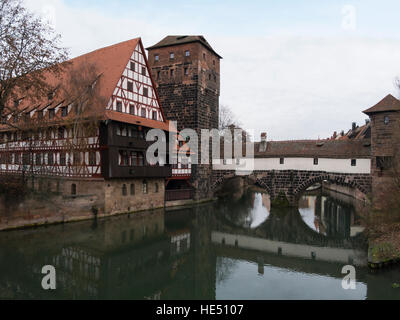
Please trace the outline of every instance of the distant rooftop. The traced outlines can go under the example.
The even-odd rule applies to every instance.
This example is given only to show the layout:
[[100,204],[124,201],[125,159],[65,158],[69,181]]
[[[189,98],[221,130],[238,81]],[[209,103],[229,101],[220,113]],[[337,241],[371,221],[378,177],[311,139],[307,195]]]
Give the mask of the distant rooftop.
[[400,101],[390,94],[389,94],[377,104],[374,106],[364,111],[365,114],[369,115],[374,113],[392,111],[400,111]]
[[216,52],[202,35],[174,35],[172,36],[168,36],[156,44],[150,47],[146,48],[148,50],[165,47],[178,45],[196,42],[198,42],[202,44],[208,49],[218,56],[221,60],[223,58],[217,53]]

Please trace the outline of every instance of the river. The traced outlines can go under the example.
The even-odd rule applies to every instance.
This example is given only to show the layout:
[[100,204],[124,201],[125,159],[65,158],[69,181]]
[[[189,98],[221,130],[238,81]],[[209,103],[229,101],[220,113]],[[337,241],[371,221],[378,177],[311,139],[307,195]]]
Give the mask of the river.
[[[298,209],[271,209],[269,196],[257,190],[247,190],[242,193],[220,201],[190,208],[163,210],[126,215],[105,219],[0,233],[0,299],[196,299],[218,300],[275,299],[400,299],[400,288],[396,288],[400,280],[400,269],[393,268],[373,273],[367,269],[367,250],[357,211],[364,205],[343,195],[318,191],[303,196],[300,200]],[[46,265],[54,266],[56,271],[56,290],[43,290],[41,283],[44,276],[41,269]],[[353,266],[356,278],[354,289],[344,289],[342,283],[345,276],[342,271],[343,266]]]

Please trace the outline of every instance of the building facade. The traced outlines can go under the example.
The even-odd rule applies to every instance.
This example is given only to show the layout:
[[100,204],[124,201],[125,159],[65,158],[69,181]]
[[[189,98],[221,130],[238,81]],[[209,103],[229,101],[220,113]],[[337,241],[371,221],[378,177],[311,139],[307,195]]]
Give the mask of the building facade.
[[[148,48],[149,63],[151,70],[161,102],[168,120],[177,121],[177,130],[190,129],[195,130],[200,138],[201,129],[217,129],[219,120],[220,72],[220,64],[221,56],[217,54],[203,36],[168,36],[156,44]],[[180,177],[181,181],[171,181],[169,186],[173,189],[188,186],[194,188],[194,196],[195,200],[205,199],[213,197],[211,187],[212,165],[191,165],[190,175]],[[201,155],[199,146],[198,160]]]
[[[170,165],[149,164],[146,159],[146,151],[151,142],[146,141],[146,133],[152,129],[159,129],[165,132],[167,138],[170,128],[160,104],[141,40],[138,38],[94,51],[64,63],[62,74],[57,76],[44,72],[44,76],[52,90],[48,95],[37,101],[30,98],[29,92],[12,102],[8,108],[9,112],[2,117],[0,127],[0,173],[2,177],[13,176],[22,180],[37,193],[53,194],[56,210],[49,210],[46,222],[76,215],[80,218],[92,213],[105,215],[164,207],[165,179],[172,176],[172,169]],[[90,79],[90,73],[95,76]]]

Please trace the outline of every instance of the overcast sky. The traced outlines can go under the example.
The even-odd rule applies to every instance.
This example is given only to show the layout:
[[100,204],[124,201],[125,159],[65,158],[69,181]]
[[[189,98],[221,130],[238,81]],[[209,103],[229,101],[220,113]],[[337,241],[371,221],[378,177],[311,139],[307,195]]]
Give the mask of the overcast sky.
[[47,17],[62,36],[63,45],[70,48],[71,58],[108,45],[141,36],[145,46],[150,46],[168,35],[202,34],[223,58],[221,66],[221,94],[220,103],[230,107],[246,129],[253,129],[258,137],[260,132],[267,132],[269,140],[326,138],[335,131],[348,130],[353,120],[362,125],[367,117],[362,111],[372,106],[389,93],[399,96],[394,84],[395,77],[400,76],[400,0],[323,1],[319,0],[219,1],[212,0],[191,1],[119,0],[115,1],[91,0],[25,0],[29,8]]

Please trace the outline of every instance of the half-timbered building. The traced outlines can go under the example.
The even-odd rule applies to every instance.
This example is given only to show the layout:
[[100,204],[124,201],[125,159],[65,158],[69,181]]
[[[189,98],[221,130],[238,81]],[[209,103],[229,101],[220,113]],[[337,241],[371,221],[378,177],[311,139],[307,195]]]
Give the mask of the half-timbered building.
[[160,129],[166,132],[170,131],[170,125],[163,112],[150,71],[141,39],[137,38],[91,52],[64,63],[62,73],[55,75],[43,70],[43,76],[52,89],[48,94],[38,99],[30,95],[29,88],[21,89],[17,100],[10,101],[0,122],[0,176],[13,175],[21,178],[36,192],[53,193],[65,205],[77,210],[87,207],[100,214],[109,214],[134,211],[164,206],[165,180],[173,175],[171,166],[149,165],[146,160],[146,151],[151,142],[147,142],[145,138],[148,131],[152,129]]

